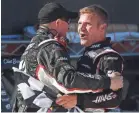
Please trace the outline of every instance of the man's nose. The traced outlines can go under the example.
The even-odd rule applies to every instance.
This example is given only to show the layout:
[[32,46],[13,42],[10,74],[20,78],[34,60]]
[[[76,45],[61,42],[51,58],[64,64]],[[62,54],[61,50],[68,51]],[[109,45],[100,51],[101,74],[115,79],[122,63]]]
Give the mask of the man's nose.
[[82,24],[80,29],[81,31],[85,31],[86,29],[84,24]]

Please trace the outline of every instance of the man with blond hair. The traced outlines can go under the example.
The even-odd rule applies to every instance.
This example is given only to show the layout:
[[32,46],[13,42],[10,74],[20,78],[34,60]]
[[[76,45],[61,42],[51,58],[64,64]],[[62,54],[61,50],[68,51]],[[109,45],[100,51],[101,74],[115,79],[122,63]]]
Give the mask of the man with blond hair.
[[[106,11],[101,7],[97,5],[91,5],[80,10],[80,16],[78,22],[78,31],[80,38],[80,42],[85,48],[84,54],[79,59],[77,63],[77,70],[81,73],[90,73],[93,75],[97,74],[101,75],[98,77],[108,77],[112,78],[116,76],[112,73],[115,72],[119,72],[122,76],[123,66],[123,59],[118,52],[114,51],[111,47],[110,38],[106,38],[106,32],[108,25],[108,15]],[[121,102],[122,98],[122,89],[114,90],[114,91],[109,88],[105,89],[101,92],[93,94],[93,93],[84,94],[70,95],[65,95],[57,99],[57,104],[61,105],[66,108],[71,108],[75,106],[75,105],[79,106],[85,111],[96,111],[94,110],[110,111],[111,109],[114,111],[119,111],[119,106]],[[100,83],[95,81],[94,86],[99,84]],[[96,77],[91,75],[90,75],[90,77]],[[116,86],[119,83],[115,83]],[[116,75],[119,76],[119,74]],[[72,101],[72,102],[69,101],[73,100]]]

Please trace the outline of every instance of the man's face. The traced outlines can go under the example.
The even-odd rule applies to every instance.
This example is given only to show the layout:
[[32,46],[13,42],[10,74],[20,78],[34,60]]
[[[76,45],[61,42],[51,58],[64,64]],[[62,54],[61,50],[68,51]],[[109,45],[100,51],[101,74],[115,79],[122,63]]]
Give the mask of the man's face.
[[97,38],[99,37],[100,31],[98,21],[99,23],[99,18],[95,15],[86,13],[87,14],[85,14],[80,15],[80,17],[78,23],[78,32],[80,37],[80,41],[81,45],[82,45],[86,47],[87,47],[91,45],[96,42],[97,42]]
[[60,34],[64,37],[66,37],[66,33],[68,32],[69,25],[67,21],[63,20],[60,19],[59,25],[58,29]]

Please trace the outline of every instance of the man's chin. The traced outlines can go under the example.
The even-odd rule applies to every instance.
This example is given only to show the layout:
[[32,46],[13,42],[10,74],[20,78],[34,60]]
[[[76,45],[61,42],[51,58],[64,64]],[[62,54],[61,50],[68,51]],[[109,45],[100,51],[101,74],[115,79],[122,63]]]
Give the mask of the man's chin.
[[86,44],[88,43],[82,42],[80,43],[81,45],[86,47],[87,45]]

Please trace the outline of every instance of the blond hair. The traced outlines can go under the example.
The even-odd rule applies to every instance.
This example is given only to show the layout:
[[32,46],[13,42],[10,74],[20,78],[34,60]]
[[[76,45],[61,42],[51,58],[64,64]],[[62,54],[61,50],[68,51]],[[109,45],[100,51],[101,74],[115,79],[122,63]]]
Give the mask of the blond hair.
[[101,22],[101,23],[105,23],[108,24],[108,14],[105,9],[98,5],[90,5],[92,6],[85,7],[81,9],[80,8],[79,14],[81,15],[86,13],[98,16],[100,18]]

